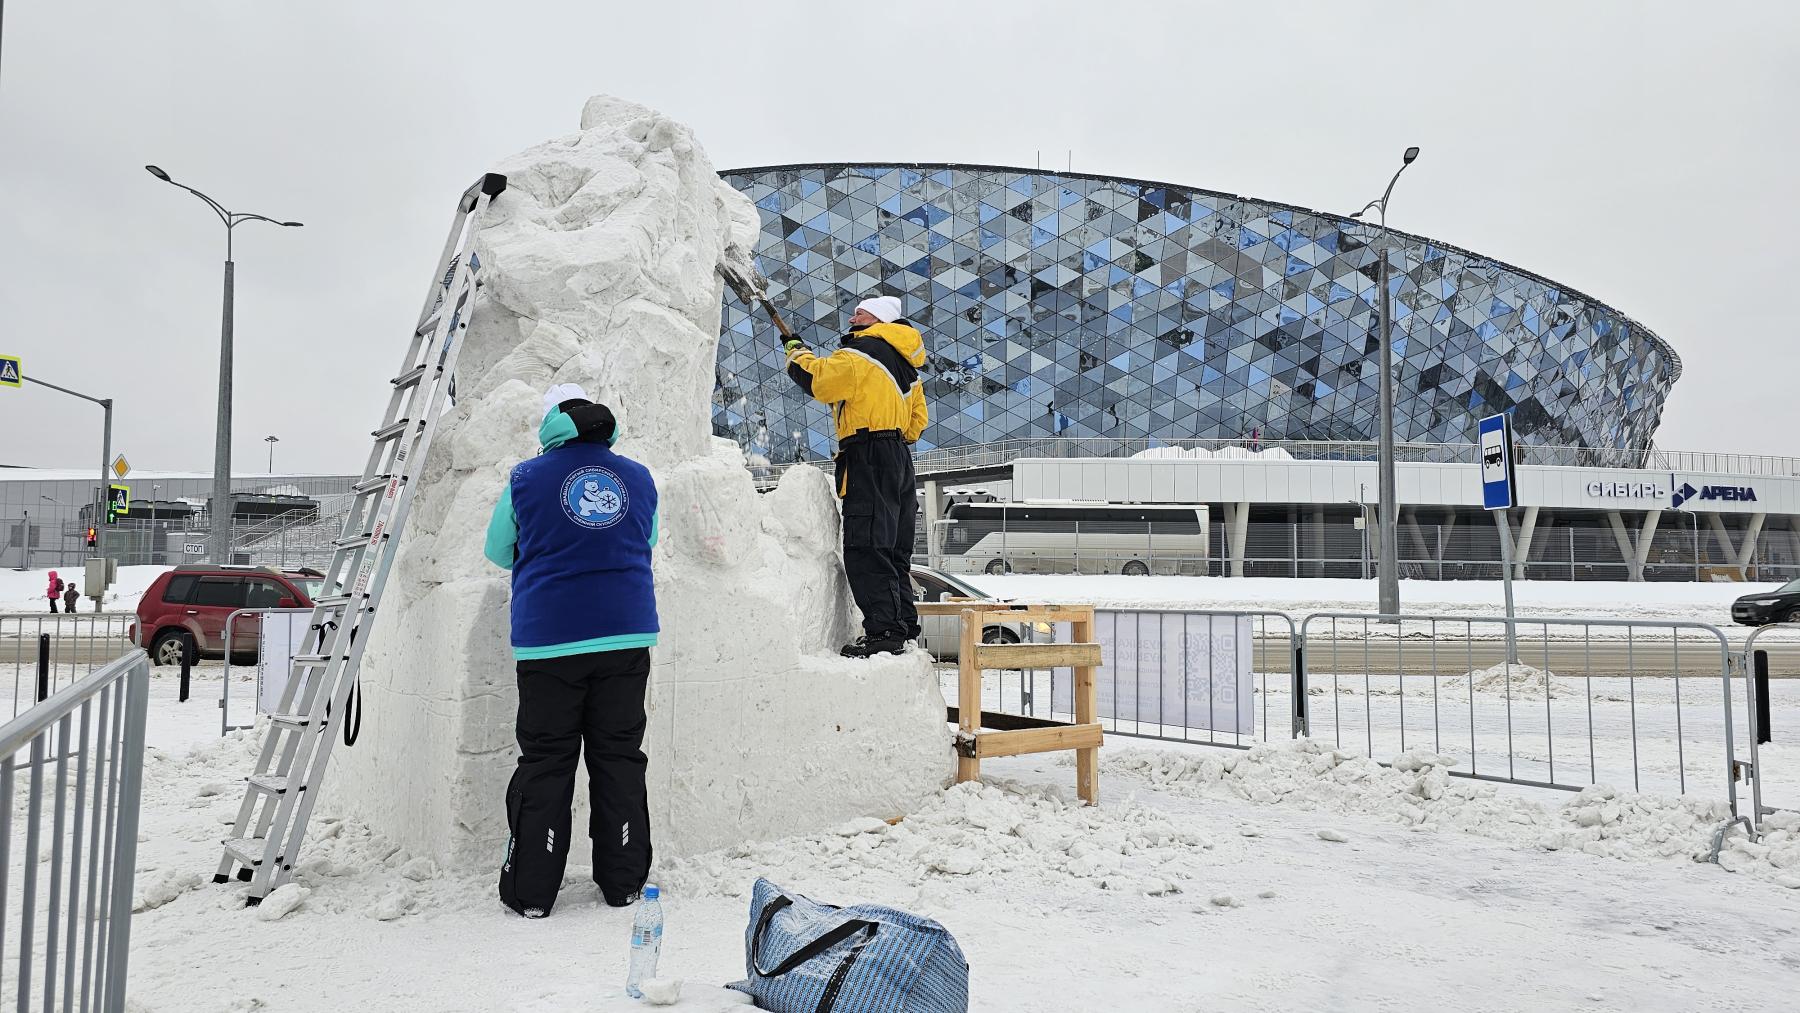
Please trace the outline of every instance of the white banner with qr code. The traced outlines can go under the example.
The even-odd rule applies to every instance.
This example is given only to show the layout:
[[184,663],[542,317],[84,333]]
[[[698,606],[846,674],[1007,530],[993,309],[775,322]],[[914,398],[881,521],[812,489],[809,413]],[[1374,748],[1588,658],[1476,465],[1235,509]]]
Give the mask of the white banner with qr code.
[[282,695],[291,676],[294,655],[298,653],[309,629],[312,614],[309,610],[304,612],[275,612],[262,614],[257,667],[257,712],[264,714],[277,713]]
[[[1101,644],[1103,666],[1096,674],[1098,718],[1119,731],[1145,730],[1147,734],[1179,735],[1182,729],[1248,736],[1253,734],[1254,701],[1252,667],[1255,648],[1252,616],[1095,610],[1095,638]],[[1072,713],[1072,672],[1059,669],[1050,688],[1058,716]],[[1067,625],[1060,626],[1058,640],[1068,640]]]

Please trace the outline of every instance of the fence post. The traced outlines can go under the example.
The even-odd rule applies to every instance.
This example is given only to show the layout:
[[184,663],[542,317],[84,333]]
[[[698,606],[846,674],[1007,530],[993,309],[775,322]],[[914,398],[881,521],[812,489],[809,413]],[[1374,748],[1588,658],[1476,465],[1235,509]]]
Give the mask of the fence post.
[[[190,684],[191,668],[194,663],[197,652],[197,645],[191,637],[184,640],[179,680],[179,691],[178,702],[187,702],[190,694]],[[227,636],[226,645],[226,655],[230,653],[230,640]]]
[[1755,696],[1754,707],[1756,738],[1758,744],[1772,743],[1771,710],[1769,687],[1770,670],[1768,651],[1758,650],[1753,653],[1753,683]]
[[37,657],[37,674],[36,701],[40,702],[46,699],[49,694],[50,668],[50,634],[39,634]]
[[1305,639],[1303,631],[1298,634],[1293,642],[1292,669],[1292,723],[1291,738],[1307,737],[1310,733],[1307,711],[1308,706],[1307,679],[1305,664]]

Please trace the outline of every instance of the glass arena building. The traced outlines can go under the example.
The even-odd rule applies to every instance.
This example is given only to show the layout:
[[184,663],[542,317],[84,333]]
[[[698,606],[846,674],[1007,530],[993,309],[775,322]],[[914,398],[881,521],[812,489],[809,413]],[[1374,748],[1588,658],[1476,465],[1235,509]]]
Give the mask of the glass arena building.
[[[873,294],[897,295],[925,337],[929,356],[923,378],[933,417],[919,450],[1058,437],[1145,440],[1366,441],[1377,437],[1377,249],[1390,248],[1398,441],[1429,444],[1471,443],[1478,418],[1508,411],[1524,444],[1637,452],[1648,447],[1681,361],[1663,340],[1619,311],[1572,288],[1445,243],[1363,224],[1342,216],[1166,183],[974,165],[816,164],[730,170],[721,175],[758,207],[763,229],[755,251],[775,305],[814,348],[833,348],[856,301]],[[775,463],[830,457],[829,419],[785,378],[779,336],[768,316],[728,297],[719,353],[714,429]]]
[[[856,301],[874,294],[898,295],[929,350],[922,378],[932,417],[916,451],[923,493],[920,554],[945,570],[1351,576],[1368,573],[1378,439],[1378,270],[1382,249],[1389,256],[1402,575],[1433,579],[1498,577],[1500,526],[1482,510],[1472,446],[1479,418],[1510,413],[1518,442],[1520,508],[1510,514],[1520,576],[1541,579],[1772,579],[1800,572],[1800,462],[1784,458],[1659,452],[1652,441],[1682,363],[1667,342],[1619,310],[1574,288],[1451,244],[1295,206],[1148,180],[977,165],[846,163],[750,167],[721,173],[758,208],[762,228],[755,252],[775,306],[816,351],[833,349]],[[726,294],[713,409],[714,433],[737,441],[762,477],[791,462],[825,462],[834,450],[828,413],[790,383],[774,322]]]

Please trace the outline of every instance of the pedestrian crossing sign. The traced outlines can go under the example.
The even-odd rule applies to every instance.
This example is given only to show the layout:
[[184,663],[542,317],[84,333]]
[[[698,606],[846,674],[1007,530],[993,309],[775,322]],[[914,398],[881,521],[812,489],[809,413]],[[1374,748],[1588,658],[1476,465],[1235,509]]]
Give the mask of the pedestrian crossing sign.
[[23,377],[22,360],[16,356],[0,355],[0,386],[18,388],[22,386]]
[[127,515],[130,509],[130,491],[127,485],[112,484],[109,489],[107,524],[115,524],[118,518]]

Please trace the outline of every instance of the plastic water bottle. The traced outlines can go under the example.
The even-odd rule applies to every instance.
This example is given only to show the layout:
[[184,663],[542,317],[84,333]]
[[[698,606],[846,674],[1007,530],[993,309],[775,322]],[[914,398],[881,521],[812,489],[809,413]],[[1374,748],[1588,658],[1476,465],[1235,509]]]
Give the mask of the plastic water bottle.
[[631,948],[626,993],[633,998],[642,998],[641,983],[656,977],[664,926],[659,887],[646,885],[634,919],[631,941]]

